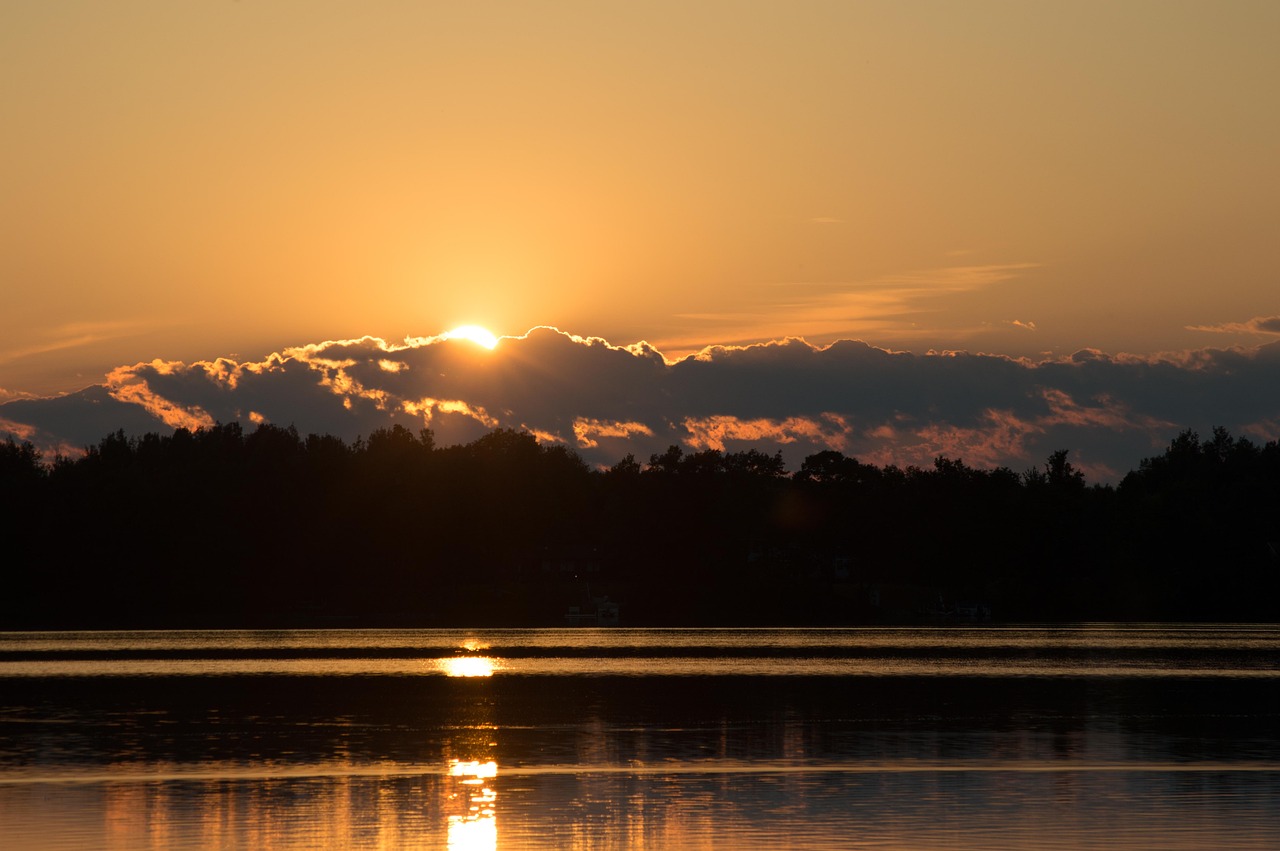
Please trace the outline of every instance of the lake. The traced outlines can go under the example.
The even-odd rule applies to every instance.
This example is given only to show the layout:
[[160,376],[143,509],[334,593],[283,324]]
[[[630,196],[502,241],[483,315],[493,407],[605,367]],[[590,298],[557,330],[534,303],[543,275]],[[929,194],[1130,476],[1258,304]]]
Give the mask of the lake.
[[0,844],[6,849],[551,849],[594,848],[753,849],[1280,849],[1280,628],[1269,626],[1083,625],[1074,627],[665,630],[370,630],[0,633]]

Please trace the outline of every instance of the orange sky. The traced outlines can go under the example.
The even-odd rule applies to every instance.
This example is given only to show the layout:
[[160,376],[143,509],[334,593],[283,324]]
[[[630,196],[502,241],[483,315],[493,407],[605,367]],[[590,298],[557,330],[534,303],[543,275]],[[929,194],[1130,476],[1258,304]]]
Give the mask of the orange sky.
[[817,344],[848,336],[889,348],[1068,354],[1080,348],[1144,352],[1273,340],[1249,320],[1280,314],[1280,110],[1273,90],[1280,77],[1280,3],[1266,2],[751,2],[344,3],[319,0],[180,3],[122,2],[7,3],[0,11],[0,281],[0,394],[60,392],[97,382],[115,365],[153,359],[258,358],[286,346],[372,334],[393,340],[473,322],[507,335],[544,323],[623,344],[646,338],[670,355],[704,346],[800,335]]

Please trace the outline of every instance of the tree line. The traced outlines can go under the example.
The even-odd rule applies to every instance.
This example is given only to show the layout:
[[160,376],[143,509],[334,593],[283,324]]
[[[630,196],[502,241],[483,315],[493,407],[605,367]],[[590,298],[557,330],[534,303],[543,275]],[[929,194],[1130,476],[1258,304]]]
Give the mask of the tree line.
[[29,442],[0,442],[0,628],[388,625],[564,626],[567,609],[609,596],[632,625],[801,625],[973,620],[1275,620],[1280,577],[1280,443],[1258,444],[1216,428],[1207,440],[1188,430],[1113,486],[1088,483],[1062,450],[1033,470],[981,469],[941,456],[929,467],[875,466],[834,451],[817,452],[789,472],[779,454],[671,448],[643,462],[630,455],[608,469],[591,468],[570,449],[502,428],[466,445],[438,447],[430,431],[393,426],[352,442],[265,424],[249,432],[232,422],[194,431],[107,436],[79,457],[44,458]]

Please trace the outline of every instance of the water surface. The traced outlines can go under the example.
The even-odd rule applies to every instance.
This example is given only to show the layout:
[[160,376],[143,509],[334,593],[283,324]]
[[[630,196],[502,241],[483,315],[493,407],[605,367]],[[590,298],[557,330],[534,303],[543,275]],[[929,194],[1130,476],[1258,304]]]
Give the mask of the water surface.
[[0,636],[0,829],[5,848],[896,848],[1280,848],[1280,630],[1267,626],[1193,627],[1099,625],[1067,628],[756,630],[610,630],[9,633]]

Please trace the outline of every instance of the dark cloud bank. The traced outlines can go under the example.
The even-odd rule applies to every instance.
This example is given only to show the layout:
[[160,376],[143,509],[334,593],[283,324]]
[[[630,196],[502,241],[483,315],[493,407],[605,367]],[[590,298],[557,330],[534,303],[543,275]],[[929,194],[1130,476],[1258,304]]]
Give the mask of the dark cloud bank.
[[797,339],[743,347],[717,347],[670,364],[648,344],[620,347],[540,327],[521,338],[504,338],[492,352],[463,339],[420,338],[394,344],[370,337],[295,347],[257,362],[142,363],[113,370],[104,384],[55,398],[13,400],[0,406],[0,432],[30,440],[45,451],[71,453],[120,428],[131,434],[226,422],[292,424],[302,433],[330,433],[349,440],[393,423],[433,429],[438,443],[468,442],[494,427],[526,429],[543,441],[562,442],[593,463],[612,464],[630,452],[642,460],[674,443],[693,449],[780,449],[792,470],[810,453],[832,448],[874,464],[928,465],[940,454],[982,467],[1005,465],[1018,471],[1037,465],[1056,449],[1071,449],[1073,461],[1095,481],[1113,481],[1188,427],[1206,435],[1215,424],[1260,442],[1280,437],[1280,342],[1250,348],[1206,349],[1175,355],[1140,357],[1081,351],[1067,359],[1030,362],[991,354],[891,352],[853,340],[818,348]]

